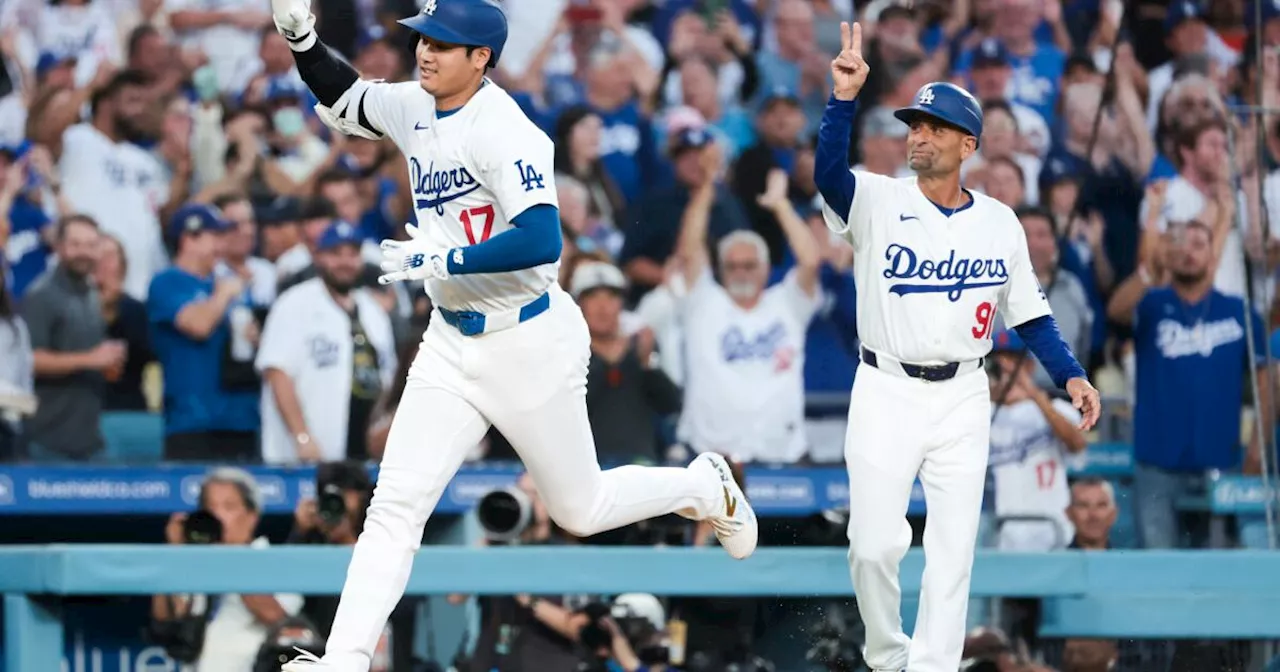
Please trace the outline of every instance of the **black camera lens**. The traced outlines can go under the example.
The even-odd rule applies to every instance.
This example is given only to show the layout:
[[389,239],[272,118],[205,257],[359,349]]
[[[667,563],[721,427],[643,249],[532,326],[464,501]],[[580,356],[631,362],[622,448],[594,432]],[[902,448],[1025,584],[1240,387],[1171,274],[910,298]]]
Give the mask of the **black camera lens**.
[[344,493],[341,487],[335,484],[326,484],[320,490],[317,497],[317,514],[325,523],[333,525],[342,521],[348,513]]
[[183,525],[184,542],[188,544],[213,544],[220,543],[223,539],[223,528],[219,519],[211,513],[205,510],[198,510],[187,517]]
[[477,504],[476,513],[479,522],[491,542],[514,542],[531,522],[532,513],[530,503],[517,491],[502,489],[493,491],[483,496]]

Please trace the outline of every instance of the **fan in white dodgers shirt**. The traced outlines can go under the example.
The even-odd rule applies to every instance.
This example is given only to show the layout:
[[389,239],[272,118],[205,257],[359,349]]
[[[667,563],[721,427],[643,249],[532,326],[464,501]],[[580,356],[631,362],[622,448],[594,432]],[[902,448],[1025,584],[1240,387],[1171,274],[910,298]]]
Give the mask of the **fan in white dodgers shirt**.
[[126,71],[116,75],[92,96],[90,121],[73,125],[61,132],[59,166],[67,199],[77,211],[93,217],[105,231],[119,239],[130,261],[125,282],[126,292],[140,300],[145,300],[152,276],[167,264],[167,255],[163,246],[158,214],[169,198],[164,168],[154,156],[133,143],[147,140],[143,119],[147,113],[146,78],[135,72]]
[[[743,230],[726,235],[718,245],[719,274],[724,284],[717,283],[708,264],[706,238],[716,170],[708,169],[705,183],[694,190],[676,249],[683,272],[675,276],[690,288],[681,301],[687,367],[685,403],[678,430],[679,439],[699,453],[713,451],[729,455],[738,461],[796,462],[808,448],[804,433],[803,400],[804,343],[808,324],[822,302],[818,277],[821,252],[807,224],[798,215],[787,198],[788,175],[777,168],[768,175],[766,192],[758,197],[759,204],[776,215],[791,249],[796,265],[777,286],[764,288],[770,272],[768,248],[760,234]],[[719,162],[718,152],[708,152],[708,162]]]
[[1036,362],[1027,352],[1027,347],[1015,331],[1005,329],[993,337],[993,371],[991,377],[991,394],[995,408],[991,425],[989,466],[994,486],[994,506],[997,525],[995,544],[1000,550],[1038,552],[1062,549],[1073,539],[1074,529],[1066,516],[1070,495],[1067,479],[1068,462],[1073,456],[1082,455],[1087,446],[1086,437],[1078,426],[1082,416],[1068,401],[1052,398],[1033,380]]

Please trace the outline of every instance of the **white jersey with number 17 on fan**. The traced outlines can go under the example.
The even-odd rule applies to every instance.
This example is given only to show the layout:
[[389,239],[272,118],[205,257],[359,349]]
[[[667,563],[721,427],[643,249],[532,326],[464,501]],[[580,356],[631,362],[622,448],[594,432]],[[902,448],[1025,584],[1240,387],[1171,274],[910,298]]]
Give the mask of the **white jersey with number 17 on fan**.
[[892,178],[855,170],[855,185],[850,211],[842,218],[824,203],[823,212],[828,226],[855,246],[854,276],[859,289],[857,319],[858,335],[866,348],[912,364],[933,365],[976,360],[990,353],[994,320],[998,311],[1009,325],[1019,325],[1052,312],[1030,264],[1024,231],[1011,208],[980,193],[972,192],[972,202],[946,214],[916,187],[916,177]]
[[[391,138],[406,157],[411,190],[419,228],[432,243],[445,250],[477,244],[512,228],[511,219],[539,203],[558,207],[553,177],[554,144],[525,114],[505,91],[487,79],[476,95],[457,111],[436,113],[435,99],[414,81],[394,84],[368,83],[361,103],[370,126]],[[457,311],[469,310],[488,313],[517,309],[543,294],[558,276],[559,261],[505,273],[453,275],[446,281],[427,279],[425,288],[434,305]]]

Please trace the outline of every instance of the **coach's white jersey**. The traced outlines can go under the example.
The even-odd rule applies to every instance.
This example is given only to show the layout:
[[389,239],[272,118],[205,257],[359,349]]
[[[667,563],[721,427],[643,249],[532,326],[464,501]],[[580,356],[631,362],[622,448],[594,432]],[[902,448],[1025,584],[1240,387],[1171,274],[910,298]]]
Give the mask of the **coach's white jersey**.
[[[989,462],[994,484],[994,507],[997,517],[1020,516],[1045,518],[1052,522],[1005,522],[1000,529],[999,548],[1003,550],[1047,551],[1070,542],[1075,531],[1064,514],[1071,498],[1067,478],[1067,447],[1055,434],[1049,423],[1034,401],[1027,399],[999,408],[991,425]],[[1053,410],[1074,424],[1081,421],[1081,414],[1066,400],[1056,399],[1052,401]]]
[[139,300],[145,300],[151,278],[168,264],[168,257],[163,246],[158,211],[167,199],[168,185],[163,166],[148,152],[126,142],[115,143],[89,124],[83,123],[69,127],[63,135],[59,169],[63,179],[63,192],[74,209],[95,219],[103,231],[118,239],[124,248],[128,264],[124,286],[125,291]]
[[687,371],[684,408],[678,430],[679,438],[700,452],[719,451],[740,460],[789,463],[800,459],[807,447],[804,429],[804,350],[807,327],[822,300],[820,289],[811,298],[799,285],[792,271],[781,282],[765,290],[758,304],[749,311],[738,307],[707,269],[701,275],[681,304]]
[[[459,110],[437,117],[434,98],[415,81],[394,84],[370,83],[363,97],[364,112],[373,128],[391,138],[406,157],[418,224],[433,244],[445,248],[464,247],[485,241],[512,228],[510,220],[532,206],[546,204],[558,207],[553,179],[554,144],[525,114],[504,90],[487,80],[473,98]],[[457,275],[446,281],[428,279],[425,287],[434,305],[454,310],[499,311],[521,307],[541,295],[557,280],[559,261],[506,273]]]
[[980,193],[971,192],[973,203],[947,217],[917,187],[915,177],[893,178],[856,171],[856,186],[848,218],[841,218],[824,202],[822,211],[829,228],[845,237],[855,248],[854,272],[858,290],[857,326],[861,342],[868,348],[909,363],[930,365],[977,359],[988,354],[997,309],[1013,327],[1052,312],[1032,270],[1023,228],[1010,208]]
[[[353,370],[353,347],[350,317],[331,297],[322,279],[314,278],[288,289],[280,295],[272,307],[263,328],[255,366],[260,373],[274,367],[291,377],[309,433],[320,447],[324,461],[345,460]],[[352,291],[359,321],[378,356],[377,366],[384,390],[390,387],[397,365],[391,321],[384,309],[363,288]],[[271,386],[263,385],[261,400],[263,461],[269,464],[288,464],[297,462],[295,443],[279,412]]]

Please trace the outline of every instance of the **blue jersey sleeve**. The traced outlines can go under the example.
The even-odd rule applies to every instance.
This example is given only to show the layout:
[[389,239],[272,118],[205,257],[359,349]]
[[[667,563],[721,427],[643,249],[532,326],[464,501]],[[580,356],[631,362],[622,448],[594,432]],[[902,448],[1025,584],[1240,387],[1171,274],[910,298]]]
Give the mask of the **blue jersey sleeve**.
[[553,205],[541,204],[529,208],[515,217],[511,222],[514,228],[475,245],[450,250],[447,262],[449,273],[454,274],[500,273],[530,268],[556,261],[560,256],[563,242],[558,211]]
[[170,273],[162,272],[153,278],[149,288],[146,306],[149,321],[154,324],[173,324],[178,314],[195,296],[195,287],[183,281],[182,277]]
[[1057,387],[1064,388],[1068,380],[1078,377],[1087,377],[1085,372],[1062,337],[1055,320],[1052,315],[1045,315],[1016,326],[1015,330],[1050,375]]
[[836,99],[833,94],[829,99],[820,124],[815,155],[815,183],[825,203],[841,220],[846,222],[852,205],[855,187],[855,178],[849,166],[850,133],[857,106],[856,101],[843,101]]

